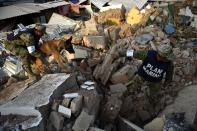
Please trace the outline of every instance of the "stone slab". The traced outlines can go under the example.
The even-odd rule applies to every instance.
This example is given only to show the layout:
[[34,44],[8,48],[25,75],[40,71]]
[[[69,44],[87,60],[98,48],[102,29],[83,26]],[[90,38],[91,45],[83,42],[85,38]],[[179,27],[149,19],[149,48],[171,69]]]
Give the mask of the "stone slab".
[[72,129],[75,131],[87,131],[90,125],[93,124],[95,117],[92,115],[90,115],[84,111],[83,110],[77,119],[76,118],[75,124],[74,124]]
[[59,105],[58,112],[62,114],[68,118],[72,117],[71,116],[71,109],[68,108],[61,105]]
[[42,107],[47,106],[49,103],[52,96],[66,81],[70,76],[71,75],[63,73],[60,73],[56,74],[50,74],[43,76],[41,80],[32,85],[21,93],[20,95],[13,100],[5,104],[0,106],[0,109],[1,115],[18,114],[18,115],[31,116],[36,116],[30,121],[25,121],[21,123],[22,127],[23,130],[28,129],[33,127],[38,126],[42,119],[41,113],[40,110],[43,110]]
[[173,104],[170,105],[165,108],[161,114],[164,115],[166,114],[175,112],[176,113],[185,112],[186,121],[190,123],[191,124],[192,124],[194,119],[197,108],[197,101],[196,97],[197,91],[197,85],[192,85],[187,87],[186,86],[183,90],[182,89],[179,93]]

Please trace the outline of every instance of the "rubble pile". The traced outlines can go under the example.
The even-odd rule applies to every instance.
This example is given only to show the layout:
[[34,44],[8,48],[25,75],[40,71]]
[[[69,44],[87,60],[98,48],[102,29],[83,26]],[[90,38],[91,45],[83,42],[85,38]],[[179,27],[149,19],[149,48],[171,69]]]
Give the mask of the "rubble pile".
[[[63,95],[63,100],[62,98],[58,99],[56,99],[52,102],[49,111],[50,109],[50,114],[47,123],[47,130],[76,130],[74,131],[83,130],[87,130],[91,128],[96,128],[97,125],[93,124],[96,122],[96,116],[98,115],[100,107],[100,103],[102,98],[102,95],[98,93],[98,87],[97,83],[90,80],[85,79],[89,77],[83,76],[79,74],[75,74],[76,77],[73,78],[76,79],[72,82],[78,82],[76,81],[77,79],[80,86],[77,86],[69,89],[65,91]],[[84,78],[82,79],[79,78]]]
[[[140,126],[151,120],[152,118],[156,117],[161,110],[167,105],[171,104],[178,91],[180,91],[182,87],[196,82],[195,75],[196,77],[196,57],[195,30],[193,36],[187,37],[183,34],[187,32],[179,31],[179,26],[175,27],[175,25],[167,27],[165,24],[171,16],[170,11],[168,11],[168,7],[163,9],[161,8],[153,8],[153,4],[152,7],[146,7],[145,12],[140,15],[132,15],[136,13],[141,14],[137,8],[132,8],[128,14],[126,19],[127,23],[124,23],[123,19],[118,15],[113,15],[116,10],[109,10],[98,14],[98,22],[91,20],[91,25],[96,25],[96,30],[93,34],[89,34],[82,32],[71,35],[73,38],[73,45],[83,46],[91,48],[90,55],[86,58],[88,64],[91,68],[93,76],[96,81],[104,85],[104,89],[105,95],[103,100],[100,118],[100,123],[105,123],[103,128],[115,128],[110,124],[115,124],[116,118],[120,115],[130,121],[135,123]],[[145,93],[147,89],[147,84],[142,85],[141,89],[134,95],[127,96],[126,98],[122,99],[124,96],[123,92],[127,91],[127,85],[132,78],[134,77],[136,72],[142,61],[135,59],[129,60],[126,56],[126,50],[130,48],[137,50],[151,50],[149,49],[157,50],[157,47],[161,44],[171,44],[173,47],[173,51],[176,56],[173,82],[167,87],[163,88],[158,97],[153,99],[159,99],[155,103],[148,98]],[[81,114],[86,114],[83,111],[78,117],[75,123],[82,118]],[[185,26],[186,30],[190,28],[190,26]],[[85,30],[89,30],[89,28],[85,28]],[[73,128],[75,128],[75,124],[74,124]],[[132,20],[132,18],[137,20]]]
[[[81,23],[80,29],[61,35],[65,39],[72,39],[73,49],[76,51],[74,55],[64,50],[62,55],[68,59],[68,64],[72,73],[76,75],[76,83],[80,86],[66,91],[62,93],[63,97],[52,101],[50,106],[46,129],[50,131],[66,130],[83,131],[89,130],[91,131],[104,130],[108,131],[115,130],[120,130],[120,126],[117,120],[125,122],[122,118],[134,123],[141,127],[154,118],[168,105],[172,103],[178,92],[185,86],[196,83],[197,69],[197,20],[196,7],[193,3],[181,2],[147,2],[142,9],[133,7],[125,13],[125,9],[122,8],[106,10],[98,13],[89,20]],[[142,50],[157,50],[157,47],[162,44],[170,44],[173,48],[173,53],[177,56],[174,62],[173,81],[167,86],[162,86],[156,97],[147,96],[148,87],[145,82],[139,89],[126,96],[126,92],[131,80],[135,77],[137,70],[143,61],[132,58],[130,60],[126,55],[127,49]]]

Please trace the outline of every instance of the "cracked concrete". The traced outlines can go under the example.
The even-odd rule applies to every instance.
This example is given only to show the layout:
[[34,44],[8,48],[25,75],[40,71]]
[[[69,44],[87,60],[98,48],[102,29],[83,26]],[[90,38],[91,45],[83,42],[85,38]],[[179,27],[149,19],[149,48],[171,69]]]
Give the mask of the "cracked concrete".
[[0,109],[1,115],[18,114],[18,115],[31,116],[37,116],[26,121],[21,123],[22,127],[23,130],[28,129],[37,126],[41,123],[43,116],[44,118],[44,112],[49,108],[44,109],[49,103],[52,98],[56,97],[60,97],[63,90],[72,86],[70,79],[69,81],[70,76],[69,74],[61,73],[57,74],[52,74],[46,75],[39,81],[28,88],[24,91],[17,97],[13,100],[5,104],[0,106]]
[[186,121],[190,123],[191,124],[192,124],[195,116],[195,114],[197,110],[197,101],[196,97],[197,91],[197,84],[193,85],[186,87],[182,90],[179,93],[173,104],[170,105],[166,107],[162,113],[162,114],[166,114],[176,112],[185,112]]

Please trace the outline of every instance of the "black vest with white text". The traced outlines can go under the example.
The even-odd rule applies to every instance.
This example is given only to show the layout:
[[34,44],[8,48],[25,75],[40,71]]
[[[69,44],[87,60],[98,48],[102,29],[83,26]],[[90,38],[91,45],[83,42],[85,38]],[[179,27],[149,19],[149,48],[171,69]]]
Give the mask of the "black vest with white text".
[[147,81],[152,82],[160,82],[162,79],[164,74],[167,70],[168,67],[170,63],[168,62],[158,61],[157,58],[157,52],[153,50],[149,50],[151,51],[148,51],[147,56],[140,67],[138,71],[138,74],[142,77]]

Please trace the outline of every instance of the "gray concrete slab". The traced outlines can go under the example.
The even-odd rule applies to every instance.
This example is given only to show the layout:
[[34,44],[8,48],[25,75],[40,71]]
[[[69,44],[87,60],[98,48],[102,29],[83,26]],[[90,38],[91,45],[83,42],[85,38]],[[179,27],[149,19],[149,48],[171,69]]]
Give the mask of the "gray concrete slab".
[[166,107],[162,113],[162,114],[166,114],[176,112],[174,113],[179,112],[185,112],[186,121],[190,123],[191,124],[192,124],[195,116],[195,114],[197,110],[197,83],[196,85],[192,85],[184,88],[184,89],[180,91],[178,95],[173,104],[170,105]]
[[39,81],[28,88],[24,91],[17,97],[13,100],[7,103],[0,106],[0,111],[2,115],[15,114],[27,116],[34,116],[36,117],[22,123],[21,124],[23,129],[27,129],[36,126],[38,126],[42,119],[43,114],[39,109],[48,104],[49,104],[51,97],[56,91],[56,90],[60,90],[57,88],[66,88],[64,84],[70,76],[70,75],[64,73],[61,73],[57,74],[52,74],[46,75]]

